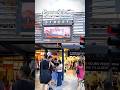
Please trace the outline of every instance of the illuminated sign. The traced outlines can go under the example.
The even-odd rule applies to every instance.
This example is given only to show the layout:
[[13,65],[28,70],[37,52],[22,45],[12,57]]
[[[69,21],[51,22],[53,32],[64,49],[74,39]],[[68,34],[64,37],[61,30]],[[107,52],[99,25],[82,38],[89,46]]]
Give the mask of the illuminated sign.
[[72,13],[69,12],[65,10],[52,11],[49,11],[45,10],[41,13],[43,14],[43,18],[47,18],[45,17],[49,18],[47,17],[52,18],[58,17],[56,18],[63,17],[73,17]]
[[43,25],[73,25],[73,20],[44,20],[43,23]]
[[71,51],[73,52],[69,51],[68,54],[70,56],[80,56],[81,54],[81,52],[79,51],[75,52],[77,51]]
[[[109,64],[111,63],[107,62],[102,62],[104,61],[98,62],[93,61],[95,62],[91,61],[88,62],[87,60],[86,65],[86,70],[91,71],[95,71],[93,70],[98,71],[102,71],[100,70],[105,71],[107,71],[109,68]],[[112,62],[112,70],[115,71],[119,71],[120,63],[116,62]]]
[[71,48],[68,52],[68,56],[79,56],[85,53],[83,51],[82,53],[80,49],[75,49],[77,50],[73,49],[73,51]]
[[69,27],[62,27],[58,26],[60,27],[44,27],[44,37],[47,38],[70,38],[70,35],[71,27],[67,26]]

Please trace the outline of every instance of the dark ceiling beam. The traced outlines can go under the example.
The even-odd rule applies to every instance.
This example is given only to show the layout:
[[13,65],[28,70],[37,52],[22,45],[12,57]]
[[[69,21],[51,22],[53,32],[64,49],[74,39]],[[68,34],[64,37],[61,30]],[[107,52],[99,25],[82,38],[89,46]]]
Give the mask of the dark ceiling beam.
[[13,52],[14,53],[18,53],[22,55],[26,56],[27,52],[24,50],[14,45],[8,44],[10,43],[0,42],[0,46],[1,45],[7,49],[8,50]]
[[35,41],[0,41],[2,42],[10,44],[35,44]]
[[16,53],[9,51],[10,52],[6,51],[8,52],[2,51],[0,51],[0,56],[12,55],[18,55]]
[[48,47],[44,45],[49,45],[47,46],[52,45],[56,45],[58,43],[41,43],[39,44],[35,44],[35,48],[36,50],[43,49],[58,50],[61,50],[63,48],[61,47]]
[[33,2],[34,4],[35,0],[22,0],[22,2]]
[[43,49],[41,48],[46,49],[46,47],[45,47],[41,44],[36,44],[35,47],[35,49]]

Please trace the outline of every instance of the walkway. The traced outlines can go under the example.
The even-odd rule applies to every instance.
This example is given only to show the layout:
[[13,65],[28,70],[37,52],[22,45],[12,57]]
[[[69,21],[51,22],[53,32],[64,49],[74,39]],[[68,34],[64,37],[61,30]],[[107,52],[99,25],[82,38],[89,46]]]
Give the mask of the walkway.
[[[63,81],[63,85],[59,87],[55,87],[57,88],[54,90],[77,90],[76,86],[77,88],[77,79],[74,74],[70,74],[74,72],[72,71],[70,71],[66,73],[64,79],[66,80]],[[36,72],[36,89],[34,90],[42,90],[40,89],[41,87],[41,86],[39,82],[39,72]],[[86,90],[84,89],[78,89],[81,90]]]

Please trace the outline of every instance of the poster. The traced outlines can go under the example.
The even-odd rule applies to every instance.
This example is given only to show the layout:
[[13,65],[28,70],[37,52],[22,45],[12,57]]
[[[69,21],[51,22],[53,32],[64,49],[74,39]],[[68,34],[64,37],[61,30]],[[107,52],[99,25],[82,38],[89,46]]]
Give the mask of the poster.
[[34,28],[35,24],[35,15],[34,11],[35,13],[34,8],[34,3],[30,2],[26,2],[22,3],[22,19],[21,24],[22,26],[21,33],[28,32],[26,33],[35,32],[35,26]]

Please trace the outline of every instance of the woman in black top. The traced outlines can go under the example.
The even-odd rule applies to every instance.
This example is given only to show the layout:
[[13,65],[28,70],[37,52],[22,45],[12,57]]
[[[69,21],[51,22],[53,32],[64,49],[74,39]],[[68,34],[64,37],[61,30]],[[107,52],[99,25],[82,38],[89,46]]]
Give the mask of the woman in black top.
[[51,74],[51,73],[49,69],[49,61],[47,60],[42,60],[40,64],[40,83],[45,84],[49,84],[47,83],[51,80],[51,76],[50,78]]
[[52,78],[50,68],[49,70],[50,66],[50,65],[52,58],[53,57],[49,56],[48,59],[45,59],[41,61],[40,66],[40,83],[43,84],[42,90],[46,90],[44,89],[48,90],[48,85],[50,82]]

